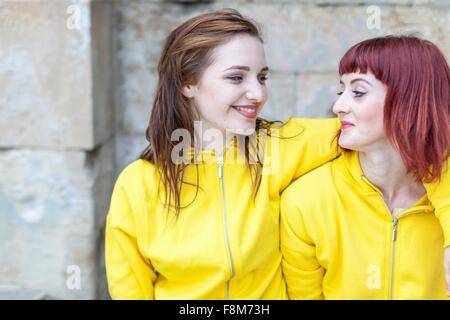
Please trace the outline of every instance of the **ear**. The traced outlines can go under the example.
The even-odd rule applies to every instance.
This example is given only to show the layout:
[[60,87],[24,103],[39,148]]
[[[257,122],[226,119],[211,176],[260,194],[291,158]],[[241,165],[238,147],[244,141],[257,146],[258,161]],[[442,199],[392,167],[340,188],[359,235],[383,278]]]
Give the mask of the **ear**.
[[190,99],[194,97],[195,86],[191,85],[185,85],[187,86],[183,86],[182,90],[182,94],[186,97]]

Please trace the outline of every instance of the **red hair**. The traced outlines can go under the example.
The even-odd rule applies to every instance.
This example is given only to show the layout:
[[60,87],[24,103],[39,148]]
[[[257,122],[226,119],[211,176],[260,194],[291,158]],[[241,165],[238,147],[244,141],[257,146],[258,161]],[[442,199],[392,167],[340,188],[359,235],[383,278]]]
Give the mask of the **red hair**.
[[412,36],[386,36],[363,41],[355,45],[346,52],[339,64],[339,74],[371,72],[375,77],[387,86],[387,92],[384,104],[384,125],[387,136],[393,144],[397,146],[408,172],[412,173],[417,181],[428,182],[438,181],[449,154],[450,134],[450,69],[442,52],[431,42]]

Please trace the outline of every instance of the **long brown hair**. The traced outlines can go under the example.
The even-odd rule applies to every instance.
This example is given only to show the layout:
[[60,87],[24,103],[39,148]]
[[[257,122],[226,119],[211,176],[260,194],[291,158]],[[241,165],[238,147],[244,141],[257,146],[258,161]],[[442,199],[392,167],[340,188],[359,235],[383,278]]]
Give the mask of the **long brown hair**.
[[[139,158],[151,162],[157,167],[160,177],[158,191],[163,185],[165,192],[165,205],[169,208],[175,209],[175,214],[177,218],[181,208],[180,196],[182,183],[188,183],[182,180],[187,164],[183,163],[179,164],[173,163],[171,156],[175,143],[171,138],[172,132],[177,129],[186,129],[193,138],[194,132],[195,108],[192,108],[188,99],[182,93],[183,86],[197,83],[204,69],[211,64],[211,53],[214,48],[229,41],[232,37],[238,34],[246,34],[256,37],[263,43],[258,26],[250,19],[241,15],[238,11],[231,9],[225,9],[204,14],[191,18],[172,31],[166,40],[158,66],[158,73],[159,79],[150,119],[146,132],[146,139],[150,142]],[[250,150],[249,139],[245,139],[245,159],[251,173],[253,186],[253,194],[256,195],[261,179],[262,160],[257,152],[257,163],[250,164],[249,158]],[[258,118],[256,122],[256,130],[267,129],[274,123]],[[197,171],[197,193],[198,191],[198,169]]]

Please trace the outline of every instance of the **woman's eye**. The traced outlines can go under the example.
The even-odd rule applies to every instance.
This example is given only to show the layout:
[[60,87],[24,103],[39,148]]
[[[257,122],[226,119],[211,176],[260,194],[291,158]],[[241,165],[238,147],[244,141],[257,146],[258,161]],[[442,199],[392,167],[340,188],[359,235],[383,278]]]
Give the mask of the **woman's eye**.
[[359,91],[357,90],[353,90],[355,91],[351,91],[355,94],[355,97],[361,97],[365,95],[367,93],[365,92]]
[[243,80],[242,76],[231,76],[227,77],[227,78],[235,82],[238,82]]
[[260,82],[264,82],[268,80],[268,76],[266,75],[262,75],[264,76],[260,76],[259,80]]

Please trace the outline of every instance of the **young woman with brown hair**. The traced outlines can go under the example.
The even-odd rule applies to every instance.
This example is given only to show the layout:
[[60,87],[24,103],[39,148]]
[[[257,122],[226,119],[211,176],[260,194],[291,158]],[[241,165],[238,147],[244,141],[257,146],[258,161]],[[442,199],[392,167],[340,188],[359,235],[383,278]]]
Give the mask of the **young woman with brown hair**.
[[149,145],[140,158],[125,168],[117,180],[113,193],[106,226],[106,267],[110,294],[115,299],[287,299],[286,288],[281,269],[281,253],[279,249],[279,204],[281,191],[299,176],[335,157],[337,152],[331,143],[339,125],[337,119],[309,120],[292,119],[283,125],[263,120],[257,116],[267,99],[266,79],[268,71],[261,36],[254,22],[233,10],[222,10],[194,17],[173,30],[167,39],[158,66],[159,80],[147,133]]

